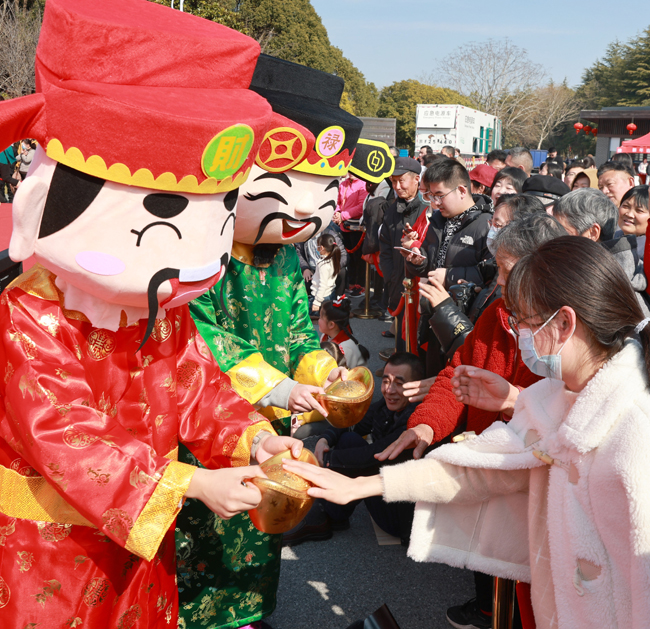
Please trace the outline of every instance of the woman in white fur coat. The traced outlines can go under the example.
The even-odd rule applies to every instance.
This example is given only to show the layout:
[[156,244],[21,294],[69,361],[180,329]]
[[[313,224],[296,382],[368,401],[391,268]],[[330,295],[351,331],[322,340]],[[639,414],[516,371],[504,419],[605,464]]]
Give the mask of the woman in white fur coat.
[[509,307],[519,317],[510,324],[518,336],[525,364],[547,378],[520,393],[483,370],[460,367],[456,393],[461,401],[504,411],[516,400],[513,419],[507,424],[497,422],[477,437],[466,435],[465,441],[440,447],[425,459],[382,468],[381,476],[352,479],[294,461],[285,464],[320,487],[310,489],[310,495],[341,503],[382,493],[386,501],[422,501],[416,510],[409,554],[418,561],[438,561],[530,582],[537,629],[623,628],[646,629],[650,624],[650,398],[648,387],[650,334],[630,283],[613,257],[598,244],[582,237],[562,237],[542,245],[537,252],[521,259],[511,271],[504,295]]

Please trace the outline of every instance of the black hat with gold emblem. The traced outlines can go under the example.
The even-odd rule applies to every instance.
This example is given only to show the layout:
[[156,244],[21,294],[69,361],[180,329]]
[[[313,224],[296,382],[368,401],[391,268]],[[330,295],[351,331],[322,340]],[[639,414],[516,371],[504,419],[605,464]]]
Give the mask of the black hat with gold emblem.
[[[341,108],[340,101],[344,87],[343,78],[267,55],[260,55],[249,88],[265,98],[275,112],[307,128],[316,137],[316,144],[301,162],[294,166],[294,170],[330,177],[346,175],[363,126],[362,121]],[[264,141],[256,162],[261,168],[266,168]]]
[[395,166],[395,160],[388,147],[384,142],[367,139],[360,139],[357,144],[356,150],[349,168],[350,172],[360,179],[372,183],[379,183],[386,178],[392,176]]

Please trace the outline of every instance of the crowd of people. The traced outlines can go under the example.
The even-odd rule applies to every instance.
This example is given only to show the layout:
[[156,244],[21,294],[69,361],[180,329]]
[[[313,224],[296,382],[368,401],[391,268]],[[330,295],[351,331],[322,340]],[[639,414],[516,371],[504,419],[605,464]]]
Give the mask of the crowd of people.
[[[349,526],[350,516],[362,500],[380,529],[400,539],[416,561],[438,561],[474,571],[476,597],[447,609],[446,618],[456,628],[490,627],[492,576],[520,581],[517,598],[523,628],[647,627],[650,614],[650,511],[646,448],[650,415],[650,314],[645,250],[648,213],[647,161],[620,154],[598,166],[591,157],[565,164],[553,149],[539,174],[527,148],[493,151],[471,171],[454,146],[419,147],[416,159],[362,136],[364,121],[340,107],[346,84],[341,77],[264,54],[255,39],[214,22],[154,3],[113,0],[110,13],[101,2],[47,0],[35,59],[35,93],[0,102],[0,176],[4,200],[11,201],[12,229],[0,284],[0,613],[3,629],[36,627],[265,629],[276,605],[283,545],[323,541]],[[350,299],[370,291],[395,346],[385,353],[378,398],[351,429],[336,430],[328,387],[351,391],[378,344],[361,345]],[[316,502],[301,522],[302,510],[306,490]]]
[[[382,398],[352,430],[338,430],[324,424],[315,449],[322,471],[289,462],[286,466],[318,485],[316,506],[302,523],[283,537],[286,545],[329,539],[335,531],[346,529],[355,506],[364,500],[377,526],[408,544],[413,558],[475,567],[476,598],[446,610],[449,624],[460,629],[492,627],[493,577],[499,562],[528,563],[514,557],[530,545],[530,564],[523,580],[533,579],[532,602],[538,627],[580,627],[586,617],[609,626],[644,626],[635,615],[647,613],[647,589],[635,581],[650,578],[645,553],[644,516],[635,513],[644,490],[644,463],[634,460],[638,448],[620,441],[626,430],[641,435],[647,431],[650,298],[643,262],[649,210],[644,160],[635,165],[628,154],[618,154],[597,169],[592,158],[564,162],[553,148],[536,174],[531,153],[526,148],[490,152],[485,162],[468,171],[452,149],[437,154],[422,146],[416,159],[396,156],[395,170],[378,198],[369,184],[366,197],[356,194],[354,210],[346,212],[347,194],[339,194],[338,215],[359,220],[367,232],[364,260],[374,266],[373,301],[394,325],[383,336],[396,336],[395,351],[380,372]],[[487,550],[480,561],[466,560],[472,541],[455,539],[444,520],[440,531],[413,512],[413,502],[455,504],[499,502],[499,496],[527,491],[539,501],[507,518],[494,507],[478,536],[488,549],[500,527],[529,527],[518,550]],[[348,296],[360,293],[343,281],[320,309],[319,327],[325,348],[344,366],[347,356],[354,357],[350,367],[365,363],[350,328]],[[404,278],[413,279],[420,298],[416,319],[417,345],[405,353],[406,331],[401,304]],[[622,519],[602,520],[613,500]],[[605,597],[599,604],[583,600],[585,590]],[[619,572],[618,564],[631,566],[638,578]],[[595,550],[584,550],[581,535],[588,536]],[[466,447],[438,447],[461,439]],[[578,594],[576,600],[566,600],[565,587]],[[598,415],[598,427],[590,427],[590,412]],[[553,516],[542,522],[537,507]],[[344,325],[332,323],[345,309]],[[478,452],[491,453],[492,460],[482,459]],[[591,581],[606,580],[598,590]],[[615,539],[630,539],[622,547]]]

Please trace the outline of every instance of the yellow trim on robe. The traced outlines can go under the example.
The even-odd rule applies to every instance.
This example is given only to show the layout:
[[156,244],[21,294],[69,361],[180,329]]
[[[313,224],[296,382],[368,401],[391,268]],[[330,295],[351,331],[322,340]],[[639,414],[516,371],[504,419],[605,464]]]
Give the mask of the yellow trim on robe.
[[148,561],[152,560],[162,540],[181,508],[185,494],[197,467],[172,460],[166,468],[152,495],[137,519],[128,536],[125,548]]
[[255,404],[272,390],[283,380],[288,376],[266,363],[261,353],[256,353],[249,356],[231,368],[227,373],[230,378],[232,386],[236,393],[250,403]]
[[[294,379],[301,383],[316,386],[324,386],[330,372],[338,366],[336,362],[331,355],[323,350],[315,351],[305,355],[300,362],[294,374]],[[317,411],[313,410],[299,415],[299,420],[304,424],[320,421],[325,418]]]
[[[97,528],[68,503],[43,476],[27,477],[0,465],[0,513],[9,517],[28,520],[54,523],[78,525]],[[178,446],[164,457],[174,461],[178,459]]]
[[324,385],[331,371],[337,367],[337,363],[332,356],[323,350],[319,350],[304,355],[297,367],[294,374],[293,379],[302,384],[306,384],[321,387]]
[[266,421],[256,421],[260,416],[256,413],[251,413],[250,419],[257,422],[248,427],[242,434],[231,456],[231,464],[233,467],[246,466],[251,464],[250,459],[250,455],[253,439],[260,431],[265,431],[273,435],[277,435],[271,424]]
[[0,466],[0,512],[8,517],[37,521],[65,524],[80,525],[97,528],[70,505],[65,500],[49,483],[45,477],[26,477],[11,469]]

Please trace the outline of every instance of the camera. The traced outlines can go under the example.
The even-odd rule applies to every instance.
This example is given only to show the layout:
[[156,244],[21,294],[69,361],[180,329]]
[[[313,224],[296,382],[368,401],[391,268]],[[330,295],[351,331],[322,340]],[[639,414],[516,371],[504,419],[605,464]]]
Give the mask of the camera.
[[466,315],[472,302],[476,295],[475,288],[475,284],[471,282],[458,284],[449,287],[448,291],[451,295],[458,308]]

